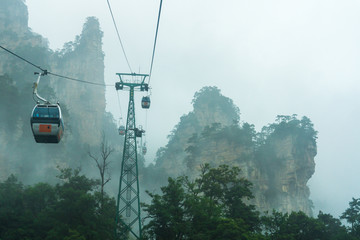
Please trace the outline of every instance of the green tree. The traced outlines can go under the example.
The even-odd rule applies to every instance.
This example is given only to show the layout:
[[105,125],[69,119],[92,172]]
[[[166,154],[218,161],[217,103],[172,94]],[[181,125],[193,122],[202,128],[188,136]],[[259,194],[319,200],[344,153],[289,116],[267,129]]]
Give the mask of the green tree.
[[357,199],[353,198],[352,197],[352,201],[349,202],[349,206],[341,216],[341,217],[339,218],[344,219],[350,224],[350,232],[351,232],[353,236],[360,238],[360,198]]
[[28,237],[26,231],[29,227],[28,219],[25,218],[24,209],[24,205],[23,196],[24,188],[22,184],[18,182],[17,178],[13,175],[10,175],[8,179],[4,182],[0,184],[0,239],[12,239],[16,240],[25,239]]
[[323,238],[321,239],[328,240],[348,240],[355,239],[349,235],[347,231],[345,226],[342,225],[340,220],[333,217],[332,215],[328,214],[324,214],[324,213],[320,211],[318,215],[318,219],[317,219],[320,223],[324,225]]
[[286,229],[284,229],[293,239],[298,240],[319,239],[324,239],[323,236],[324,228],[322,224],[321,224],[315,219],[306,215],[305,213],[301,212],[292,212],[289,216],[287,220]]
[[355,240],[347,232],[345,227],[341,225],[340,220],[334,218],[329,214],[324,214],[319,212],[318,218],[313,218],[306,215],[302,212],[282,213],[273,211],[271,215],[266,215],[261,218],[262,229],[266,239],[273,240],[306,240],[310,239],[323,240]]
[[210,168],[210,165],[206,164],[202,166],[200,178],[195,181],[198,185],[199,191],[203,193],[217,204],[219,204],[223,206],[224,213],[226,217],[234,219],[243,219],[250,231],[256,230],[259,222],[258,214],[255,210],[255,206],[249,204],[245,204],[244,200],[249,200],[254,198],[251,191],[252,184],[247,180],[239,176],[241,171],[238,167],[230,167],[226,165],[222,165],[217,168]]
[[261,221],[262,229],[267,239],[281,240],[284,239],[284,240],[288,238],[288,236],[283,233],[283,229],[286,227],[287,217],[288,219],[288,214],[284,214],[273,210],[272,214],[270,215],[265,215],[261,217]]
[[184,207],[186,211],[186,217],[191,224],[189,228],[187,235],[190,239],[198,240],[205,239],[213,239],[214,234],[219,223],[222,217],[222,206],[216,203],[202,192],[198,187],[197,183],[189,181],[188,177],[184,177],[185,188],[187,193]]
[[[36,240],[57,240],[72,239],[83,240],[112,239],[114,230],[114,218],[116,210],[114,199],[105,194],[101,198],[101,192],[95,190],[99,187],[98,181],[89,179],[83,175],[80,174],[80,170],[62,169],[59,177],[62,182],[54,186],[44,183],[39,183],[33,186],[24,187],[12,174],[7,180],[0,184],[0,240],[7,240],[27,239]],[[102,198],[102,204],[99,203]]]
[[[150,204],[143,204],[144,210],[148,213],[149,223],[144,226],[144,236],[149,239],[192,239],[196,240],[205,239],[252,239],[258,227],[259,220],[258,215],[253,206],[245,204],[244,201],[253,197],[250,190],[251,184],[246,180],[240,177],[240,169],[235,167],[233,168],[223,165],[217,168],[212,168],[208,165],[203,165],[200,176],[195,181],[191,181],[186,177],[182,177],[175,179],[169,178],[167,187],[161,187],[162,195],[156,194],[148,193],[152,200]],[[223,231],[228,227],[227,231]]]
[[144,204],[144,209],[148,214],[147,218],[151,219],[149,223],[143,229],[145,233],[144,235],[150,239],[154,239],[155,238],[160,240],[173,239],[182,239],[186,233],[188,223],[185,218],[185,212],[184,208],[185,194],[181,178],[177,179],[168,178],[168,186],[162,187],[161,190],[163,193],[163,195],[154,194],[147,192],[152,199],[151,205]]
[[78,232],[75,230],[71,230],[70,228],[69,233],[70,235],[64,238],[64,240],[86,240],[86,238]]

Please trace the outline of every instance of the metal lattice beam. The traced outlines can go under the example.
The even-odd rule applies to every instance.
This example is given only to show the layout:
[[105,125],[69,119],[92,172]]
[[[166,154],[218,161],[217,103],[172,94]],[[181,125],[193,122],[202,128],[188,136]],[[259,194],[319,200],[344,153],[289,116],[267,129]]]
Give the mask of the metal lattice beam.
[[[129,101],[124,145],[119,186],[119,190],[117,200],[116,225],[115,230],[115,239],[127,239],[130,234],[137,239],[141,239],[141,229],[140,206],[139,183],[139,178],[137,158],[137,150],[136,131],[137,131],[135,119],[134,92],[135,88],[138,88],[142,91],[148,91],[148,86],[145,82],[145,78],[149,75],[132,73],[130,74],[119,73],[117,74],[120,78],[120,82],[116,83],[116,90],[123,90],[125,87],[129,89]],[[129,76],[133,79],[126,82],[123,78]],[[140,80],[134,80],[136,77],[140,77]]]

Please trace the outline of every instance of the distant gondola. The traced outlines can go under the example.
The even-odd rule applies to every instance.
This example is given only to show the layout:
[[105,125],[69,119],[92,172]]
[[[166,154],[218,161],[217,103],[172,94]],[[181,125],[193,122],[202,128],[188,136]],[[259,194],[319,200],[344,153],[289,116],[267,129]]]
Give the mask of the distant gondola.
[[143,134],[144,132],[145,134],[145,131],[141,129],[136,128],[134,129],[135,135],[135,137],[141,138]]
[[118,129],[119,135],[121,135],[121,136],[125,135],[125,129],[126,131],[125,126],[121,125]]
[[143,146],[142,149],[142,153],[144,156],[147,152],[147,150],[146,146]]
[[150,97],[148,96],[144,96],[142,99],[141,106],[142,104],[142,108],[147,109],[151,108],[150,107]]
[[33,109],[30,121],[33,134],[36,142],[39,143],[59,143],[63,135],[64,128],[61,111],[59,104],[37,104]]

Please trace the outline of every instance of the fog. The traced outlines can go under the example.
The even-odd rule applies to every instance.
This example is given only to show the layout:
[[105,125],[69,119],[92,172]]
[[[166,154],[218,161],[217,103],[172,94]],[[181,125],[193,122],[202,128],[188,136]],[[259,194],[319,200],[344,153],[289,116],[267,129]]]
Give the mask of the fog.
[[[360,121],[359,106],[359,95],[360,31],[360,3],[354,0],[282,1],[251,1],[177,0],[164,1],[151,83],[152,105],[147,114],[137,106],[137,123],[147,127],[146,139],[149,153],[145,158],[148,163],[154,159],[157,149],[167,143],[167,136],[179,120],[180,116],[192,110],[191,101],[194,93],[204,86],[216,86],[240,108],[242,121],[254,124],[257,130],[274,121],[277,114],[290,115],[294,113],[311,119],[318,134],[318,154],[315,158],[316,166],[315,173],[309,183],[315,214],[320,210],[338,217],[347,207],[352,197],[360,198],[360,168],[358,147],[360,131],[357,125]],[[107,84],[113,84],[118,80],[114,73],[130,71],[123,56],[106,1],[90,0],[26,0],[29,10],[29,27],[49,40],[49,46],[54,50],[61,48],[65,42],[73,41],[80,32],[87,16],[97,16],[104,34],[103,47],[105,55],[105,79]],[[137,0],[133,1],[110,1],[114,15],[132,70],[136,72],[148,73],[150,64],[159,4],[158,0]],[[106,92],[107,108],[117,120],[121,117],[115,88],[108,87]],[[119,92],[123,118],[127,108],[128,92]],[[141,93],[136,93],[137,101],[140,101]]]

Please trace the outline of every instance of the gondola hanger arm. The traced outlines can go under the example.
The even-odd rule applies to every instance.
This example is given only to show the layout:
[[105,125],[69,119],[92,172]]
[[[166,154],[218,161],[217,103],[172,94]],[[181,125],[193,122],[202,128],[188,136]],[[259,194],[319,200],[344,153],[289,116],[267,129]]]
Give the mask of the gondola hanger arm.
[[[45,103],[49,104],[49,101],[39,95],[37,91],[37,88],[39,84],[41,76],[43,76],[47,74],[47,70],[46,70],[42,73],[34,72],[34,75],[39,75],[36,82],[34,82],[33,87],[33,97],[35,102],[38,103],[39,103],[39,100],[42,101]],[[35,100],[34,96],[38,99],[38,100]]]

